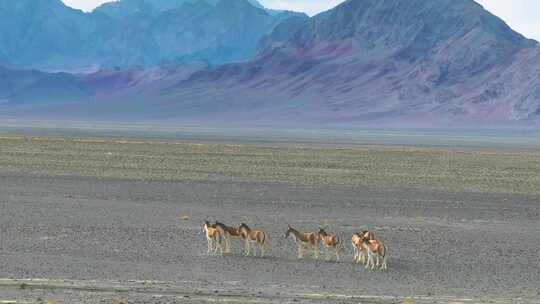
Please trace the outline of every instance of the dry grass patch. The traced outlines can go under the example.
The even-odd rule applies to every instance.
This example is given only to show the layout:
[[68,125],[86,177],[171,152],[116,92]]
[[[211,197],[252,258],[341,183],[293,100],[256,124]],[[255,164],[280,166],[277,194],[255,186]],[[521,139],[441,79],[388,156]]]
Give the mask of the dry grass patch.
[[40,138],[36,140],[16,140],[0,138],[0,173],[11,173],[44,176],[72,176],[150,181],[203,182],[214,181],[265,184],[281,184],[289,186],[314,187],[337,187],[404,188],[453,192],[490,193],[516,193],[540,196],[540,153],[510,154],[487,152],[469,152],[459,153],[454,151],[417,148],[392,149],[375,147],[346,149],[326,148],[305,148],[292,145],[269,148],[265,146],[228,144],[165,144],[157,142],[150,143],[134,140],[65,140],[50,138]]

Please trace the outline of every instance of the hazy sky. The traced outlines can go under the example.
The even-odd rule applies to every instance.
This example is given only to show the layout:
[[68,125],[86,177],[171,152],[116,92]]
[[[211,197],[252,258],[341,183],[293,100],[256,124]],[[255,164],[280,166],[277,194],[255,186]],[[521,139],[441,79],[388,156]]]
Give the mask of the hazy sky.
[[[540,0],[476,0],[480,3],[494,14],[500,17],[504,20],[514,29],[528,37],[533,38],[540,41]],[[306,12],[311,15],[333,7],[344,0],[259,0],[262,4],[269,8],[282,9],[286,9]],[[90,10],[99,4],[111,0],[64,0],[65,3],[71,6],[85,10]]]

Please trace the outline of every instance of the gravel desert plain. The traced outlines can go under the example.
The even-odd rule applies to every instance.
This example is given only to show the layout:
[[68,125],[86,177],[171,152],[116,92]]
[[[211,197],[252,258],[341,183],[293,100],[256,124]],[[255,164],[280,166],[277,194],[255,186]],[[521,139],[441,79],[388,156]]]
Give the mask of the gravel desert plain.
[[[213,137],[205,133],[173,138],[124,136],[120,133],[109,136],[71,132],[41,134],[3,128],[0,142],[0,303],[404,303],[540,303],[540,145],[526,139],[518,143],[495,138],[481,145],[473,145],[465,139],[434,135],[430,138],[365,136],[347,143],[318,140],[280,140],[279,135],[263,141],[260,137]],[[240,256],[241,242],[234,243],[234,254],[222,257],[207,256],[202,224],[206,220],[219,220],[233,226],[244,222],[267,233],[268,249],[265,258]],[[341,262],[316,260],[310,254],[298,261],[293,241],[284,237],[288,223],[303,231],[315,231],[322,226],[339,234],[344,241],[346,250]],[[388,271],[369,271],[352,262],[351,234],[364,229],[373,230],[388,247]]]

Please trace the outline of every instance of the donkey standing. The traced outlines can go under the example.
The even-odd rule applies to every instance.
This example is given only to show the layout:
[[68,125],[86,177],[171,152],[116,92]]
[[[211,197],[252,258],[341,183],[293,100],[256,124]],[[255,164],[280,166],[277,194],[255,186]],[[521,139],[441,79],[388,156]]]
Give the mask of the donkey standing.
[[315,259],[319,259],[319,246],[318,241],[319,239],[316,233],[302,233],[295,229],[290,225],[288,225],[288,228],[285,234],[285,238],[289,238],[291,235],[294,241],[297,246],[298,252],[298,259],[303,258],[303,251],[304,247],[308,249],[311,248],[314,250],[314,255]]

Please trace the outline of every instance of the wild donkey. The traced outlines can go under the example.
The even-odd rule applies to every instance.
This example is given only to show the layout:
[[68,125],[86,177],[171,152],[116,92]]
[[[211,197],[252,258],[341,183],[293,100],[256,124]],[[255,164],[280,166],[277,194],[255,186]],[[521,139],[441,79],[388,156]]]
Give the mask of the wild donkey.
[[371,268],[372,270],[377,267],[383,270],[387,270],[387,247],[380,241],[376,239],[368,239],[368,235],[364,235],[360,234],[359,237],[361,241],[361,248],[367,252],[368,258],[364,268]]
[[360,263],[364,264],[368,261],[366,261],[367,256],[367,252],[363,246],[362,244],[364,239],[369,240],[373,240],[375,239],[375,235],[374,233],[370,231],[364,230],[364,231],[357,233],[353,234],[351,241],[354,252],[354,256],[353,259],[356,263]]
[[343,250],[344,249],[341,241],[337,235],[335,234],[329,234],[322,228],[320,228],[318,234],[318,238],[322,243],[326,250],[327,260],[331,259],[330,253],[330,249],[333,249],[336,257],[336,260],[339,261],[339,255]]
[[[260,231],[253,230],[244,223],[242,223],[238,229],[242,238],[245,240],[244,253],[242,254],[249,256],[251,248],[250,243],[254,243],[258,244],[260,252],[260,256],[264,258],[266,241],[266,236],[264,232]],[[255,256],[255,249],[254,254]]]
[[228,253],[227,254],[232,252],[231,247],[231,239],[242,239],[242,237],[239,228],[235,227],[228,226],[220,222],[216,221],[214,225],[220,232],[224,239],[225,243],[225,253]]
[[316,233],[302,233],[295,229],[290,225],[288,225],[288,229],[285,234],[285,238],[291,236],[296,244],[298,249],[298,259],[303,258],[303,251],[304,247],[308,248],[312,248],[314,251],[315,260],[319,258],[319,248],[318,241],[319,239]]
[[212,225],[207,221],[206,220],[203,226],[203,230],[205,234],[207,240],[208,246],[207,254],[209,255],[218,253],[217,252],[219,248],[220,251],[220,255],[223,255],[223,249],[221,244],[222,242],[222,236],[219,230],[213,225]]

